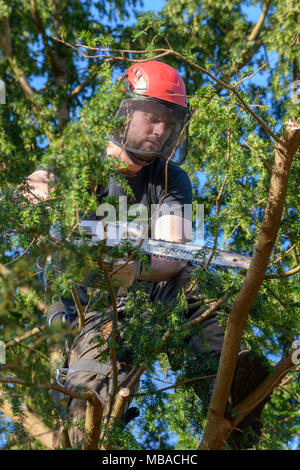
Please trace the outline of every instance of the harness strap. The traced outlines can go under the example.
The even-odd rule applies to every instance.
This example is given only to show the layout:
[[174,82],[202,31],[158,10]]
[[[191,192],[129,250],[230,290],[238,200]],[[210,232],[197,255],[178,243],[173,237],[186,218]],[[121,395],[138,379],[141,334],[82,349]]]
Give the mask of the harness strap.
[[69,368],[67,373],[67,377],[68,377],[73,374],[73,373],[82,371],[87,372],[92,372],[106,376],[110,373],[111,369],[111,365],[103,364],[100,363],[96,361],[88,360],[79,360],[72,364]]
[[[64,367],[57,369],[56,378],[57,383],[63,387],[64,387],[64,383],[68,377],[77,372],[90,372],[102,375],[107,378],[111,373],[111,369],[112,369],[111,365],[107,364],[102,364],[95,360],[83,360],[83,359],[73,363],[70,368],[64,368]],[[133,365],[125,362],[121,362],[117,361],[117,367],[118,371],[122,370],[131,369]]]
[[58,368],[56,374],[56,381],[60,386],[64,387],[66,379],[76,372],[90,372],[102,375],[106,377],[110,374],[111,370],[111,366],[106,364],[101,364],[97,361],[87,360],[80,360],[73,363],[70,368],[64,367]]

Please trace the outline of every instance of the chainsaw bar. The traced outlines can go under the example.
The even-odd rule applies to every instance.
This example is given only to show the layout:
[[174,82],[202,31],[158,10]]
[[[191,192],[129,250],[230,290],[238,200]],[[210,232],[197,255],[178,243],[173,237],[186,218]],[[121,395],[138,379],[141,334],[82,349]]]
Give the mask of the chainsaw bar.
[[206,247],[196,245],[187,243],[183,244],[174,242],[170,242],[162,240],[149,239],[145,239],[140,248],[149,255],[182,261],[197,266],[205,265],[209,260],[210,264],[227,268],[231,268],[248,269],[251,261],[251,257],[244,255],[235,254],[235,253],[218,250],[212,250]]
[[108,223],[105,232],[99,221],[89,220],[82,220],[80,225],[85,234],[89,236],[90,240],[89,244],[96,244],[106,239],[106,246],[116,246],[126,241],[139,248],[148,255],[185,262],[197,266],[201,266],[209,262],[209,264],[226,268],[239,269],[248,269],[251,261],[251,257],[221,250],[213,250],[207,247],[196,245],[192,243],[180,243],[154,239],[150,238],[143,238],[145,231],[145,227],[137,223],[133,227],[131,222],[129,230],[127,224],[113,223]]

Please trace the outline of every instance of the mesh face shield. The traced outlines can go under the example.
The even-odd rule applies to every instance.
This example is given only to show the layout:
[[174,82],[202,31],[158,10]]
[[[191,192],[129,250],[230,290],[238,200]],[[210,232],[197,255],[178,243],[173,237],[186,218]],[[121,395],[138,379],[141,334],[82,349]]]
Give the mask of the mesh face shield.
[[179,105],[155,98],[142,96],[135,98],[131,98],[123,100],[117,113],[116,118],[124,118],[123,126],[115,131],[114,134],[109,136],[109,139],[127,152],[130,157],[135,157],[141,162],[148,164],[152,162],[154,158],[159,157],[174,164],[178,165],[182,164],[186,157],[188,140],[188,129],[190,118],[190,113],[188,109]]

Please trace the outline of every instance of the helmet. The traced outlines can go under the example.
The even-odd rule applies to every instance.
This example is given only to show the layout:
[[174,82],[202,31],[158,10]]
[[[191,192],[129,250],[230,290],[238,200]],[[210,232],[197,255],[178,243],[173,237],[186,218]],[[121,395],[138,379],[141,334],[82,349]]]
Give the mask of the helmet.
[[124,81],[127,98],[122,101],[116,116],[118,118],[125,117],[125,125],[123,130],[118,129],[109,139],[125,150],[133,162],[142,166],[150,164],[157,156],[178,165],[185,160],[187,150],[188,128],[190,117],[190,112],[187,106],[185,85],[182,79],[175,69],[168,65],[157,61],[145,61],[133,65],[118,79]]

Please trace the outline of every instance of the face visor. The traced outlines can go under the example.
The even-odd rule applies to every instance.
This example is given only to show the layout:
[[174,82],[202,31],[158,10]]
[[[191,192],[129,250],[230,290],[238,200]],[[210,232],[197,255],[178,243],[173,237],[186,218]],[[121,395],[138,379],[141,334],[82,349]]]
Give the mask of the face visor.
[[116,118],[124,118],[123,126],[116,130],[114,134],[109,136],[110,140],[126,151],[130,158],[136,163],[142,165],[151,164],[155,157],[159,157],[176,165],[182,164],[186,158],[188,139],[188,129],[190,118],[190,113],[188,109],[182,106],[162,100],[145,96],[127,99],[123,100],[117,113]]

